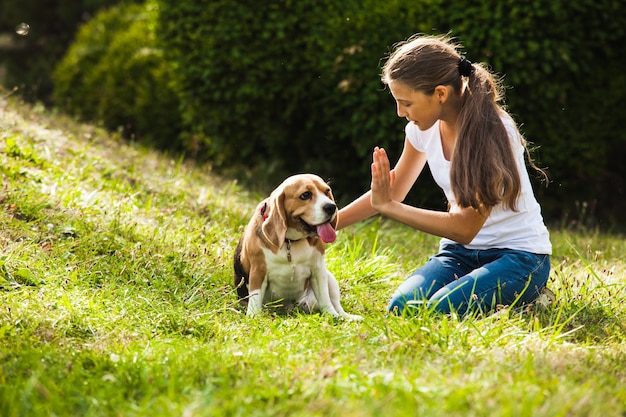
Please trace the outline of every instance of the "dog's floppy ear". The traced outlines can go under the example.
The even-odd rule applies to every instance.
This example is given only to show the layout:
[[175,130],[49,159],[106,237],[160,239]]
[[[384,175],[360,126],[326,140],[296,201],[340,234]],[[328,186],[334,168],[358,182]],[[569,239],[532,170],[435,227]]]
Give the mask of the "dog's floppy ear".
[[267,202],[268,203],[264,217],[267,216],[264,221],[261,228],[264,236],[271,244],[279,248],[281,247],[285,239],[287,229],[284,205],[285,196],[284,192],[280,191],[275,195],[271,195]]

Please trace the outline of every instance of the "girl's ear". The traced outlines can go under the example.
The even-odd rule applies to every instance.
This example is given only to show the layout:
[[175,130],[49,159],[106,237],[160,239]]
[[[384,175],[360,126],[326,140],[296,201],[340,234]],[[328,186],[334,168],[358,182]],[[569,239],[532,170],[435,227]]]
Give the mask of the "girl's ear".
[[435,87],[434,91],[434,95],[437,100],[440,104],[442,104],[446,102],[448,98],[450,93],[447,87],[442,85],[439,85]]

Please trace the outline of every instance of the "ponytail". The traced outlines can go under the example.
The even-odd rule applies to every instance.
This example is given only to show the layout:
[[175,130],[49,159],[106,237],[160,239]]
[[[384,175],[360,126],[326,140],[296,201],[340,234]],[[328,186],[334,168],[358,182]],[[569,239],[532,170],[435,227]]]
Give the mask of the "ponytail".
[[[470,64],[472,69],[465,78],[464,89],[461,93],[461,108],[457,120],[457,138],[453,155],[450,175],[452,188],[459,206],[480,209],[484,207],[492,207],[502,202],[506,208],[517,210],[516,204],[521,188],[520,177],[508,134],[501,119],[506,113],[498,103],[501,98],[501,87],[493,75],[481,64]],[[459,68],[463,65],[463,58],[459,62]]]

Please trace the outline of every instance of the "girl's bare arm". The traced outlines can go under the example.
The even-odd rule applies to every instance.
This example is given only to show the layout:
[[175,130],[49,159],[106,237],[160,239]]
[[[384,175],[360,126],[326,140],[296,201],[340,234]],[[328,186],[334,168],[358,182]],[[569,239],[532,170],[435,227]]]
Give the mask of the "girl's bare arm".
[[[395,179],[391,192],[392,198],[398,201],[403,201],[420,174],[424,167],[426,162],[426,155],[418,151],[405,139],[404,149],[393,171]],[[371,201],[371,191],[369,191],[339,211],[337,229],[340,229],[375,215],[378,212],[372,208]]]

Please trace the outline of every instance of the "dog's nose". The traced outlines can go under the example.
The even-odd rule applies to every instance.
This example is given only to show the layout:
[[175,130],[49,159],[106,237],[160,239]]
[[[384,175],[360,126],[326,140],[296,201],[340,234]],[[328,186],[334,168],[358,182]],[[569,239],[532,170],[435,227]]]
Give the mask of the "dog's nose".
[[323,206],[323,208],[324,212],[330,215],[332,215],[336,210],[336,205],[331,203],[329,203]]

